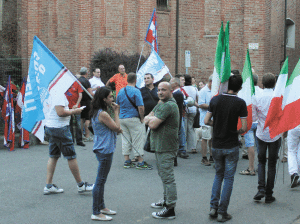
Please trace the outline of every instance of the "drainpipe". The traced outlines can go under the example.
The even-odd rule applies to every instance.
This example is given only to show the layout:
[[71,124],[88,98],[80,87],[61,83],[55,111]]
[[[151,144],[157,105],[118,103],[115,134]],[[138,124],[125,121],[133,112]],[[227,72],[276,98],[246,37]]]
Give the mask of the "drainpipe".
[[178,43],[179,27],[179,0],[176,0],[176,45],[175,60],[175,74],[178,74],[178,50],[179,52]]
[[284,62],[286,59],[286,49],[287,39],[286,41],[287,37],[287,26],[286,22],[287,18],[287,0],[285,0],[285,12],[284,27],[284,58],[280,63],[280,67],[281,69]]

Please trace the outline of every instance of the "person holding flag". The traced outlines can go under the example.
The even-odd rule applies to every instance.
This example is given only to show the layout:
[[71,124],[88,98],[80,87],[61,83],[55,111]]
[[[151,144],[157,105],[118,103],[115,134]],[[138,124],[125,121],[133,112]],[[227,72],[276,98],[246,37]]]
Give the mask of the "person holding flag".
[[78,192],[80,193],[93,190],[93,184],[89,184],[81,179],[74,146],[72,137],[69,126],[70,122],[70,116],[80,114],[84,108],[69,109],[68,104],[69,104],[65,94],[58,96],[54,94],[50,96],[52,108],[49,113],[48,117],[46,121],[45,132],[49,137],[49,158],[47,166],[47,172],[46,185],[44,189],[44,194],[63,193],[63,189],[58,188],[52,181],[57,162],[62,153],[64,157],[68,160],[69,167],[77,183]]
[[4,146],[8,148],[9,148],[10,152],[14,150],[15,138],[15,127],[14,116],[14,112],[13,95],[11,85],[11,77],[9,76],[6,88],[4,95],[4,100],[2,108],[2,116],[4,120],[5,124],[4,133]]
[[[262,79],[262,83],[264,88],[262,94],[255,97],[253,101],[253,119],[258,121],[256,136],[257,136],[259,150],[258,155],[258,191],[253,200],[260,200],[265,197],[265,203],[271,203],[275,201],[275,197],[273,197],[273,191],[276,172],[276,165],[278,157],[278,152],[281,145],[281,135],[278,135],[272,138],[269,132],[269,127],[265,128],[265,123],[270,106],[271,101],[273,96],[273,91],[275,84],[275,76],[271,73],[266,73]],[[268,164],[267,183],[265,179],[266,154],[268,149]]]

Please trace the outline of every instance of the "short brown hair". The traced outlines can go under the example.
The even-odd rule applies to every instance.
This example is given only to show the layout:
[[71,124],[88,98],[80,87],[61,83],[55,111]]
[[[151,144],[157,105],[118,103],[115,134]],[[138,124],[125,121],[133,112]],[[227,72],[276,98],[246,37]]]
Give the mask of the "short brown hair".
[[137,79],[137,77],[135,73],[131,72],[130,72],[127,77],[127,82],[130,83],[134,83]]
[[275,75],[271,73],[267,73],[263,75],[262,79],[262,83],[265,89],[266,88],[274,88],[276,80],[275,77]]

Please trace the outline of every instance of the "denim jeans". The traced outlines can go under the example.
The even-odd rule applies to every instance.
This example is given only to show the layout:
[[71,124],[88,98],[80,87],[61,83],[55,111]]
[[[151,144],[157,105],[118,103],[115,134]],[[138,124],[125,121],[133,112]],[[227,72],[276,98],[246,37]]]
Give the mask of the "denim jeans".
[[[216,173],[215,178],[213,183],[211,199],[210,206],[215,209],[221,214],[227,213],[227,211],[233,187],[234,177],[236,170],[237,164],[239,157],[239,146],[229,149],[220,149],[212,148],[212,153],[215,164]],[[223,180],[224,178],[224,183],[222,191],[222,195],[221,196],[221,189]]]
[[99,160],[98,172],[93,190],[93,213],[94,215],[98,215],[102,212],[99,211],[105,208],[104,199],[104,186],[106,182],[107,177],[111,167],[113,157],[113,153],[108,154],[98,153],[100,152],[95,152],[98,162]]
[[74,119],[75,117],[75,124],[76,128],[75,126],[76,136],[76,143],[82,142],[82,138],[81,123],[81,115],[79,114],[75,115],[72,115],[70,121],[70,129],[72,136],[73,142],[75,142],[73,130],[73,125]]
[[184,121],[184,120],[182,117],[181,125],[179,133],[179,147],[178,151],[182,153],[186,153],[185,147],[186,143],[186,138],[184,124],[185,126]]
[[[276,172],[276,165],[278,157],[278,153],[281,143],[281,138],[274,142],[265,142],[261,140],[258,138],[259,149],[258,160],[259,164],[258,165],[258,190],[264,192],[268,196],[272,195],[273,193],[274,184]],[[268,150],[268,167],[267,180],[267,184],[265,181],[265,176],[266,154],[267,148]]]

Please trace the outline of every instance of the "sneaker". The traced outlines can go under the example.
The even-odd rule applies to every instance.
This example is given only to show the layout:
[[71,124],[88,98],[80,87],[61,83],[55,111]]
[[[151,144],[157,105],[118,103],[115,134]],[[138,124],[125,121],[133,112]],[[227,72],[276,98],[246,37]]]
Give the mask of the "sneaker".
[[126,161],[124,162],[124,166],[123,167],[127,169],[129,168],[133,168],[136,167],[136,164],[134,163],[130,160],[128,161]]
[[82,142],[78,142],[77,145],[85,147],[83,146],[87,146]]
[[153,203],[151,205],[152,208],[161,209],[165,207],[166,207],[165,200],[163,199],[162,198],[159,202]]
[[112,217],[105,215],[105,217],[103,218],[100,217],[95,215],[91,215],[91,219],[93,220],[100,221],[109,221],[113,219]]
[[83,138],[85,139],[82,141],[87,142],[92,142],[93,140],[93,138],[91,137],[87,138]]
[[217,218],[218,216],[217,210],[213,208],[211,208],[210,211],[209,216],[213,218]]
[[294,173],[291,177],[291,188],[296,188],[294,187],[298,186],[298,182],[299,176],[297,173]]
[[80,188],[77,184],[78,192],[79,193],[84,193],[82,192],[92,191],[94,186],[94,184],[89,184],[88,182],[84,182],[84,183]]
[[178,152],[178,157],[180,157],[184,159],[186,159],[190,156],[186,153],[184,152]]
[[256,200],[260,200],[265,197],[265,193],[261,191],[258,191],[258,192],[254,197],[253,199]]
[[64,190],[59,188],[54,184],[49,188],[45,187],[44,190],[44,195],[53,194],[59,193],[63,193],[64,191]]
[[204,158],[201,160],[201,164],[205,165],[206,166],[211,166],[211,163],[206,159],[208,158]]
[[232,217],[231,215],[227,213],[222,213],[224,214],[218,214],[217,221],[220,222],[225,222],[233,218]]
[[136,166],[136,169],[145,170],[152,170],[153,169],[152,165],[148,164],[144,161],[142,163],[138,163]]
[[161,219],[174,219],[176,218],[174,208],[169,208],[165,207],[159,212],[153,212],[152,215],[154,218]]
[[265,203],[271,203],[275,201],[276,200],[275,197],[271,196],[266,196],[265,201]]
[[214,160],[211,155],[209,161],[211,164],[214,163]]

